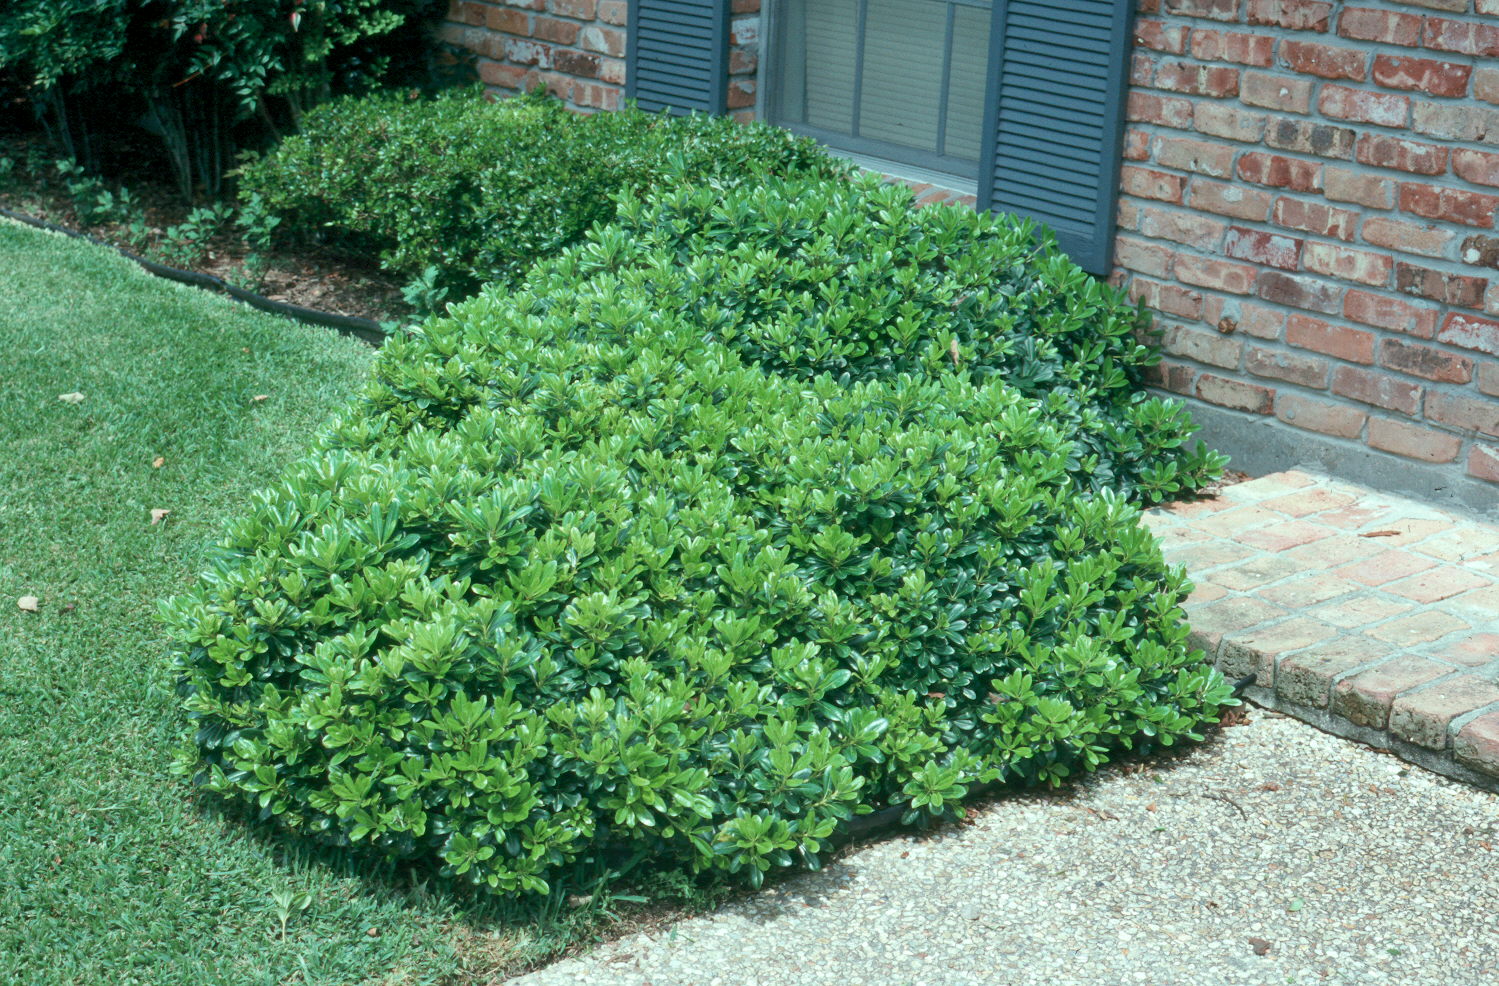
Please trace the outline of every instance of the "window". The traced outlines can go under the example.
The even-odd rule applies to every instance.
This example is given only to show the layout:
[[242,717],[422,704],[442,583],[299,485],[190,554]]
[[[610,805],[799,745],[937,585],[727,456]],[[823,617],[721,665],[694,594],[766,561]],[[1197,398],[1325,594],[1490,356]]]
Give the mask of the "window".
[[776,5],[768,110],[773,122],[818,139],[833,148],[909,164],[976,180],[981,160],[992,0],[782,0]]

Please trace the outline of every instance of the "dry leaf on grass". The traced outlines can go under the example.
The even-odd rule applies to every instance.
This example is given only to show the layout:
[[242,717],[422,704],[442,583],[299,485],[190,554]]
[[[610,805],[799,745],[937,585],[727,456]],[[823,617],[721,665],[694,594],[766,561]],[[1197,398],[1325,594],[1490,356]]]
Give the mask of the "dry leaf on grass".
[[80,403],[85,399],[85,395],[80,392],[72,392],[70,393],[62,394],[58,396],[58,400],[75,405]]
[[164,457],[158,456],[152,461],[152,468],[159,469],[165,465],[166,461]]
[[18,598],[17,602],[18,608],[24,611],[31,612],[37,612],[39,609],[39,598],[33,595],[26,595]]
[[169,509],[155,508],[150,511],[151,521],[149,522],[153,525],[159,525],[171,512]]
[[255,395],[250,399],[254,403],[259,403],[264,401],[268,399],[269,395],[263,394]]

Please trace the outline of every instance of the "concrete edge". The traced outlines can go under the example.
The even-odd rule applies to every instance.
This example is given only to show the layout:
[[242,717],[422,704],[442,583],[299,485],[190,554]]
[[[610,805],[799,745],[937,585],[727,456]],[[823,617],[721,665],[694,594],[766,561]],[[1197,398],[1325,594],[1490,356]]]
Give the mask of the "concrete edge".
[[1184,401],[1200,429],[1195,437],[1232,457],[1231,467],[1257,476],[1299,468],[1336,477],[1384,493],[1402,494],[1491,523],[1499,520],[1499,492],[1492,483],[1453,474],[1461,466],[1428,464],[1377,452],[1361,444],[1296,428],[1273,417],[1221,408],[1159,390],[1158,395]]

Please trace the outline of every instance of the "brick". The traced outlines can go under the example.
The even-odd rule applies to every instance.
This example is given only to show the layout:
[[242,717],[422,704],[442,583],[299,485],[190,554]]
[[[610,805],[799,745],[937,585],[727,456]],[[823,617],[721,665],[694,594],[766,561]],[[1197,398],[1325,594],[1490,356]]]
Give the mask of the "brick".
[[1343,288],[1306,277],[1272,270],[1261,272],[1257,282],[1256,292],[1261,299],[1273,303],[1333,315],[1341,310]]
[[1133,122],[1146,123],[1178,129],[1190,129],[1193,121],[1193,103],[1184,97],[1166,97],[1133,89],[1126,99],[1126,118]]
[[1402,211],[1433,219],[1481,228],[1493,228],[1495,212],[1499,207],[1499,196],[1467,191],[1463,189],[1412,182],[1405,182],[1399,186],[1399,206]]
[[628,24],[628,0],[599,0],[598,7],[598,19],[608,24],[618,26],[624,26]]
[[1397,94],[1355,89],[1335,84],[1325,84],[1319,94],[1318,109],[1324,115],[1339,119],[1391,127],[1404,127],[1409,119],[1411,102],[1410,97]]
[[1236,368],[1239,364],[1243,344],[1236,339],[1209,332],[1197,331],[1178,325],[1170,328],[1163,334],[1162,345],[1166,353],[1222,368]]
[[1418,142],[1383,134],[1369,133],[1359,139],[1356,148],[1356,159],[1361,163],[1372,166],[1428,175],[1442,174],[1447,168],[1448,149],[1441,146]]
[[1422,17],[1418,15],[1386,11],[1373,8],[1358,8],[1350,7],[1344,9],[1338,20],[1337,33],[1344,38],[1413,47],[1421,44]]
[[1276,659],[1281,655],[1323,642],[1337,635],[1335,628],[1305,617],[1295,617],[1273,625],[1230,633],[1224,637],[1217,656],[1217,666],[1229,677],[1238,678],[1252,673],[1256,675],[1256,683],[1263,687],[1273,687]]
[[1350,169],[1329,166],[1324,171],[1323,179],[1325,196],[1335,201],[1352,202],[1375,208],[1389,209],[1394,203],[1394,183],[1378,176]]
[[1276,695],[1281,699],[1296,705],[1313,708],[1328,708],[1331,699],[1333,684],[1338,677],[1385,658],[1392,652],[1388,645],[1362,636],[1351,635],[1331,639],[1280,659],[1276,668]]
[[[1235,534],[1235,540],[1263,551],[1274,552],[1279,556],[1284,552],[1334,536],[1334,531],[1322,525],[1297,519],[1289,520]],[[1283,558],[1287,565],[1299,570],[1301,566],[1293,559]]]
[[1179,204],[1182,201],[1186,179],[1180,176],[1136,166],[1126,166],[1121,169],[1120,186],[1122,191],[1129,195]]
[[1372,326],[1401,332],[1422,338],[1432,338],[1439,314],[1437,309],[1407,302],[1399,298],[1358,290],[1349,290],[1344,301],[1344,316],[1353,321]]
[[1390,255],[1352,249],[1346,246],[1319,242],[1307,242],[1303,250],[1302,265],[1307,272],[1375,286],[1388,284],[1394,263]]
[[1224,242],[1224,252],[1229,257],[1286,270],[1298,269],[1303,241],[1294,237],[1237,226],[1228,229]]
[[1138,276],[1130,280],[1128,292],[1131,302],[1140,301],[1152,310],[1191,319],[1199,318],[1202,311],[1202,293],[1179,285],[1162,283]]
[[1466,466],[1467,474],[1488,482],[1499,483],[1499,448],[1475,444],[1470,451]]
[[1350,367],[1339,367],[1333,372],[1332,391],[1339,395],[1366,404],[1411,415],[1415,414],[1420,405],[1423,389],[1419,386],[1388,375]]
[[1281,420],[1298,428],[1343,438],[1356,439],[1361,436],[1367,417],[1365,413],[1346,406],[1327,403],[1289,393],[1282,392],[1277,394],[1275,404],[1275,415]]
[[1281,65],[1297,73],[1328,79],[1345,79],[1363,82],[1367,77],[1368,53],[1354,48],[1285,38],[1280,45],[1279,60]]
[[1296,579],[1260,589],[1255,593],[1259,597],[1280,605],[1303,607],[1313,605],[1343,596],[1362,587],[1317,573],[1312,573]]
[[1473,675],[1459,675],[1398,696],[1392,703],[1389,720],[1390,731],[1398,737],[1429,749],[1443,750],[1447,747],[1449,725],[1456,718],[1499,701],[1499,687],[1484,679]]
[[1238,69],[1230,67],[1203,65],[1186,62],[1161,62],[1157,69],[1153,84],[1155,88],[1189,95],[1219,98],[1236,95],[1240,89],[1240,74]]
[[1239,86],[1240,100],[1245,104],[1284,112],[1306,114],[1310,108],[1313,82],[1309,79],[1289,78],[1258,72],[1245,72]]
[[615,57],[623,57],[626,52],[626,32],[612,28],[597,26],[588,26],[583,29],[580,36],[582,47],[591,51]]
[[1268,67],[1273,64],[1273,55],[1276,38],[1268,34],[1229,32],[1207,28],[1197,28],[1191,32],[1190,47],[1192,57],[1205,61],[1223,61],[1260,67]]
[[1452,739],[1453,758],[1458,762],[1473,769],[1491,776],[1499,777],[1499,711],[1484,714],[1467,723]]
[[1484,107],[1470,101],[1460,103],[1417,100],[1413,107],[1410,128],[1418,133],[1447,140],[1499,144],[1499,108]]
[[1247,371],[1257,376],[1282,380],[1315,389],[1322,389],[1326,387],[1329,371],[1328,364],[1323,360],[1260,347],[1250,347],[1246,353],[1245,366]]
[[1499,103],[1499,68],[1493,67],[1478,67],[1475,72],[1472,79],[1472,94],[1474,98],[1491,103]]
[[1169,360],[1163,359],[1154,367],[1147,369],[1146,379],[1149,384],[1184,396],[1190,396],[1194,390],[1196,370],[1192,367]]
[[546,9],[554,15],[582,20],[594,20],[597,13],[597,0],[546,0]]
[[[1367,591],[1359,595],[1342,598],[1334,602],[1314,607],[1310,612],[1324,621],[1346,629],[1366,627],[1411,610],[1413,606],[1380,594]],[[1329,540],[1298,550],[1316,553],[1320,557],[1333,542]]]
[[1395,270],[1395,284],[1398,291],[1461,307],[1474,308],[1481,306],[1488,279],[1464,275],[1452,274],[1397,260]]
[[1331,324],[1322,320],[1302,315],[1291,315],[1287,322],[1286,337],[1288,344],[1352,362],[1372,364],[1374,356],[1374,334],[1365,331]]
[[1464,264],[1494,268],[1499,269],[1499,237],[1485,236],[1478,233],[1467,237],[1463,240],[1459,250],[1459,256]]
[[1191,254],[1182,254],[1177,257],[1174,269],[1175,277],[1183,283],[1236,294],[1248,294],[1253,288],[1258,270],[1253,266],[1212,258],[1199,257]]
[[1210,403],[1251,413],[1267,415],[1272,413],[1274,392],[1268,388],[1253,385],[1211,374],[1204,373],[1197,379],[1196,396]]
[[1473,66],[1431,59],[1382,54],[1375,57],[1372,74],[1376,83],[1387,88],[1419,91],[1433,96],[1454,97],[1465,95]]
[[1237,20],[1239,0],[1164,0],[1163,8],[1166,13],[1190,17],[1204,18],[1225,21]]
[[1213,585],[1235,591],[1246,591],[1299,574],[1301,570],[1295,563],[1279,555],[1261,553],[1240,564],[1227,568],[1216,570],[1211,577]]
[[1193,112],[1193,127],[1200,132],[1232,140],[1254,143],[1259,141],[1263,136],[1268,118],[1266,114],[1242,109],[1230,103],[1200,102],[1195,105]]
[[[542,40],[567,45],[575,43],[582,29],[579,23],[549,17],[537,16],[533,21],[532,36]],[[596,66],[597,56],[594,56]]]
[[1173,257],[1172,251],[1167,247],[1132,237],[1120,236],[1115,241],[1115,263],[1120,267],[1159,277],[1167,277]]
[[1483,393],[1490,396],[1499,396],[1499,364],[1491,361],[1485,361],[1479,368],[1477,387]]
[[1456,461],[1462,444],[1460,438],[1435,431],[1428,427],[1375,417],[1370,419],[1366,441],[1370,447],[1419,461],[1434,463],[1444,463]]
[[1457,616],[1439,609],[1423,609],[1380,625],[1366,631],[1371,635],[1403,648],[1436,641],[1451,634],[1472,628],[1469,623]]
[[1447,316],[1437,336],[1438,341],[1463,348],[1499,357],[1499,321],[1455,312]]
[[1220,320],[1219,331],[1240,331],[1249,336],[1260,339],[1278,339],[1285,324],[1286,316],[1284,311],[1276,307],[1256,304],[1240,300],[1236,305],[1238,317],[1226,316]]
[[1355,129],[1290,117],[1272,117],[1267,123],[1264,140],[1267,145],[1273,148],[1332,158],[1348,160],[1353,156],[1356,134]]
[[1169,210],[1146,206],[1142,211],[1138,229],[1145,236],[1172,241],[1206,250],[1214,249],[1223,238],[1226,224],[1199,213],[1182,210]]
[[1278,226],[1346,241],[1351,240],[1357,227],[1358,214],[1350,210],[1327,205],[1319,201],[1311,201],[1283,197],[1276,200],[1272,212],[1271,221]]
[[[1424,412],[1427,419],[1451,427],[1471,432],[1477,432],[1490,436],[1499,436],[1499,402],[1480,400],[1453,394],[1434,392],[1428,396]],[[1449,358],[1471,364],[1465,357],[1453,356]]]
[[1333,685],[1331,711],[1357,724],[1381,730],[1386,727],[1391,706],[1398,695],[1449,673],[1444,666],[1417,657],[1396,657],[1377,666],[1345,678]]
[[1273,605],[1252,597],[1240,596],[1214,602],[1195,610],[1191,615],[1192,627],[1200,642],[1194,644],[1207,650],[1210,657],[1216,655],[1223,636],[1242,630],[1249,629],[1284,616],[1289,612],[1285,608]]
[[[1380,363],[1387,368],[1437,382],[1466,383],[1472,379],[1473,361],[1467,357],[1396,339],[1384,339],[1380,348]],[[1431,416],[1429,407],[1426,415]]]
[[530,16],[527,12],[511,8],[488,7],[484,9],[484,23],[489,30],[525,36],[530,36]]
[[1269,213],[1274,196],[1270,192],[1198,178],[1191,181],[1189,188],[1190,193],[1188,203],[1191,207],[1238,219],[1263,221]]
[[1431,655],[1438,659],[1466,668],[1480,668],[1499,661],[1499,633],[1480,633],[1465,637],[1434,650]]
[[1449,230],[1433,225],[1425,225],[1376,215],[1366,220],[1361,231],[1361,238],[1370,245],[1437,258],[1445,258],[1456,235]]
[[1260,152],[1248,152],[1239,159],[1237,171],[1240,178],[1249,182],[1301,192],[1321,191],[1323,166],[1319,163]]
[[1473,589],[1492,584],[1489,579],[1454,565],[1445,565],[1387,585],[1383,589],[1422,604],[1431,604]]
[[1233,160],[1237,150],[1234,146],[1182,137],[1163,137],[1158,141],[1155,159],[1159,166],[1225,178],[1233,174]]
[[1470,149],[1457,148],[1453,152],[1452,167],[1454,173],[1470,182],[1492,186],[1499,186],[1499,154]]
[[591,79],[599,77],[600,55],[561,49],[554,51],[553,64],[556,70],[574,76]]
[[1488,57],[1499,56],[1499,25],[1427,16],[1422,40],[1425,47],[1435,50],[1477,57]]
[[1304,30],[1324,33],[1328,31],[1333,4],[1314,0],[1249,0],[1246,11],[1246,20],[1250,25],[1271,26],[1294,30]]
[[1187,26],[1179,24],[1169,24],[1162,20],[1153,18],[1137,17],[1134,26],[1134,40],[1136,48],[1144,48],[1170,54],[1183,54],[1186,49],[1187,40],[1190,32]]

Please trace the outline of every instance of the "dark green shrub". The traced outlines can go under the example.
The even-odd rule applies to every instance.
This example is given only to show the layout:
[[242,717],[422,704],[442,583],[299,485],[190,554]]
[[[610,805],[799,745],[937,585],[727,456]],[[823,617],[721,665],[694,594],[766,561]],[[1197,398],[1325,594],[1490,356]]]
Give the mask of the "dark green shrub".
[[0,22],[0,92],[7,81],[19,88],[66,153],[91,169],[95,166],[94,133],[118,120],[144,115],[159,138],[185,197],[191,198],[196,186],[212,195],[237,148],[236,125],[251,118],[294,124],[303,112],[336,92],[360,91],[380,82],[393,61],[403,60],[430,19],[447,8],[442,0],[111,0],[7,0]]
[[452,294],[467,294],[484,282],[515,282],[532,263],[576,242],[591,225],[613,218],[615,194],[623,190],[715,180],[727,183],[750,180],[760,173],[838,175],[846,170],[809,140],[763,124],[740,125],[725,117],[651,115],[636,110],[581,116],[569,112],[556,100],[535,96],[493,102],[474,89],[429,100],[394,94],[335,101],[307,115],[300,133],[241,170],[242,195],[258,194],[291,234],[330,231],[380,255],[388,267],[414,279],[435,266]]
[[[795,316],[799,342],[768,355],[759,326],[723,306],[783,258],[685,233],[686,252],[636,249],[612,227],[545,267],[513,293],[492,288],[384,348],[370,390],[239,524],[196,591],[165,606],[197,735],[183,765],[211,792],[257,804],[263,817],[323,841],[441,865],[446,873],[509,894],[567,885],[575,872],[662,858],[759,877],[770,867],[816,863],[836,828],[855,814],[898,804],[909,822],[943,816],[978,782],[1055,783],[1118,752],[1188,739],[1230,699],[1228,685],[1186,643],[1183,572],[1169,568],[1126,495],[1087,491],[1075,413],[1006,381],[1007,347],[974,343],[956,367],[943,353],[948,323],[930,320],[882,354],[875,322],[839,316],[869,303],[862,293],[829,295],[820,326]],[[1123,369],[1063,332],[1033,331],[1035,349],[1062,381]],[[1034,273],[1000,280],[1042,292],[1053,260],[1031,253],[1025,231],[985,222],[969,228]],[[864,223],[905,201],[860,183],[824,224]],[[627,207],[627,228],[670,228],[691,200]],[[811,355],[845,352],[845,375],[806,373]],[[752,298],[772,315],[800,304],[768,284]],[[743,189],[724,193],[725,216],[766,198]],[[892,281],[909,286],[905,258],[879,253]],[[1068,309],[1066,298],[1034,303],[1011,291],[1018,310]],[[1107,292],[1092,297],[1102,316],[1125,318]],[[960,221],[934,211],[933,235]],[[953,256],[981,250],[944,240]]]

